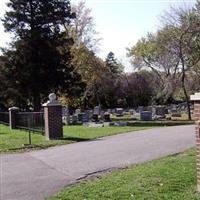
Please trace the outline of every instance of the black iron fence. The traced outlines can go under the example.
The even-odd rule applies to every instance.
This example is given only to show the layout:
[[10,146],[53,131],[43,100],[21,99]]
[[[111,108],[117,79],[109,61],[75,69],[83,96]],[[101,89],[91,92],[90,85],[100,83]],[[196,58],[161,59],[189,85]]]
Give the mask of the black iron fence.
[[19,112],[17,113],[16,114],[16,126],[17,128],[29,130],[35,132],[44,132],[44,113],[42,112]]
[[9,112],[0,112],[0,123],[4,124],[9,125]]

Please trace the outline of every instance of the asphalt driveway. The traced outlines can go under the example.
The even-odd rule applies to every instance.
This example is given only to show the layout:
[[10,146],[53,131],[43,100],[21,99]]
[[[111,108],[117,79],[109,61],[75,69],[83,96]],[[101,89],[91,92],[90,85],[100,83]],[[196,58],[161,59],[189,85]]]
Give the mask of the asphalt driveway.
[[53,194],[69,184],[76,182],[76,181],[89,175],[115,168],[119,168],[138,163],[158,158],[183,151],[194,146],[195,142],[195,134],[193,125],[189,125],[185,126],[181,126],[162,128],[140,131],[112,136],[94,140],[96,141],[83,142],[56,147],[51,148],[50,149],[18,154],[0,154],[0,200],[41,200]]

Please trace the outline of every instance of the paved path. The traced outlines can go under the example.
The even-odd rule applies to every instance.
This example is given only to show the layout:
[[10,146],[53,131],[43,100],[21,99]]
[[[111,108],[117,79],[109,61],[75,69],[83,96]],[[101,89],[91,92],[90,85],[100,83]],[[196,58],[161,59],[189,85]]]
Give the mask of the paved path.
[[1,154],[0,158],[1,174],[0,200],[41,200],[53,194],[61,189],[65,186],[76,181],[79,179],[91,174],[109,169],[127,166],[128,165],[158,158],[171,154],[179,152],[194,146],[194,126],[180,126],[178,127],[159,128],[148,130],[140,131],[102,138],[95,141],[77,143],[58,147],[54,147],[49,149],[20,154]]

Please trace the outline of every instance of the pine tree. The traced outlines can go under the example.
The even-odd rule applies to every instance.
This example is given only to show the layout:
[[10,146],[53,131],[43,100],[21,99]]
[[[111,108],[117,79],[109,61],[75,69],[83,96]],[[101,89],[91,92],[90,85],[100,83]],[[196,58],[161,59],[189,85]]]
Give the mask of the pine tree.
[[41,101],[50,92],[63,92],[69,95],[74,95],[79,94],[82,89],[81,76],[74,71],[74,67],[70,64],[71,58],[70,48],[73,44],[73,40],[65,35],[63,27],[69,25],[71,21],[75,16],[75,14],[71,12],[70,1],[68,0],[11,0],[8,4],[9,10],[5,15],[3,21],[6,32],[13,32],[15,36],[15,39],[12,43],[12,49],[5,51],[4,56],[7,58],[5,63],[8,73],[14,80],[13,88],[15,86],[22,96],[27,96],[27,101],[33,106],[34,110],[40,109]]
[[121,75],[123,70],[122,66],[119,62],[118,64],[117,58],[116,60],[114,53],[113,52],[109,52],[106,58],[106,65],[113,76],[114,77],[116,78],[117,77]]

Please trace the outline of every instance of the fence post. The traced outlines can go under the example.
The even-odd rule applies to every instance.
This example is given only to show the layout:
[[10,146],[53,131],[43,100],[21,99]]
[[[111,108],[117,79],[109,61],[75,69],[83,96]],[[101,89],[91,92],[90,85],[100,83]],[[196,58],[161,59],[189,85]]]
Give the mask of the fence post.
[[19,111],[19,108],[17,107],[13,107],[9,108],[9,123],[10,129],[15,129],[16,127],[16,122],[17,120],[16,115]]
[[197,179],[197,191],[200,192],[200,93],[195,93],[195,95],[191,95],[190,97],[191,101],[194,101],[194,111],[195,123],[196,127],[195,125],[196,145],[196,163]]
[[44,110],[45,129],[45,134],[46,138],[50,140],[53,139],[61,139],[63,138],[63,134],[62,117],[62,106],[57,100],[56,94],[52,93],[49,95],[49,100],[47,103],[43,104]]

